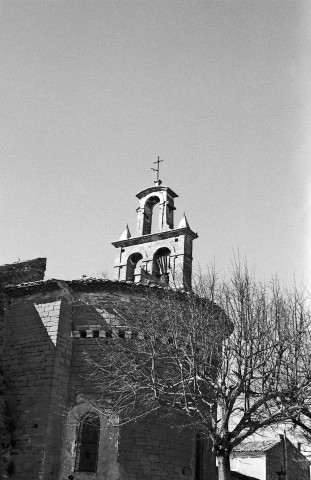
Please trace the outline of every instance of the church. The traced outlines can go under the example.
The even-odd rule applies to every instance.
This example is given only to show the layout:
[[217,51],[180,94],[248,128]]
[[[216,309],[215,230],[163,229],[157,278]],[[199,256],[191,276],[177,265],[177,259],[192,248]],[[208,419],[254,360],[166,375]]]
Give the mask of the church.
[[2,451],[1,478],[19,480],[216,480],[216,468],[210,442],[201,438],[198,431],[187,435],[166,425],[148,420],[123,424],[95,408],[90,400],[93,394],[92,384],[89,380],[83,354],[100,346],[104,349],[107,338],[130,338],[131,332],[127,330],[122,313],[124,304],[130,302],[134,295],[144,296],[149,288],[181,288],[186,291],[191,289],[192,261],[192,245],[197,236],[191,229],[184,213],[176,228],[174,218],[176,193],[157,179],[154,185],[138,193],[137,226],[133,237],[127,225],[119,240],[112,242],[117,252],[114,266],[115,280],[88,278],[68,281],[44,278],[46,260],[41,258],[0,267],[1,302],[0,307],[1,360],[2,364],[1,381],[2,400],[0,405],[2,420],[0,427]]

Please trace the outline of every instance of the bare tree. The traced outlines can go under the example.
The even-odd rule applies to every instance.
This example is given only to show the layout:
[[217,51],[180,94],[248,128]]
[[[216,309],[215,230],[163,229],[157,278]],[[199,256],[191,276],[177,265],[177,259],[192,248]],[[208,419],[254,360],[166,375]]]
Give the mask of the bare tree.
[[287,371],[286,380],[289,394],[282,397],[283,408],[288,411],[292,425],[292,432],[296,435],[310,443],[311,439],[311,334],[310,294],[303,288],[298,289],[295,285],[293,289],[287,297],[290,299],[287,306],[290,311],[290,322],[288,322],[287,327],[290,331],[290,336],[292,339],[292,347],[288,353],[292,358],[286,362]]
[[136,419],[155,411],[162,415],[172,416],[180,414],[175,422],[199,430],[212,440],[215,453],[218,459],[220,480],[230,480],[230,455],[233,449],[249,436],[265,428],[295,417],[298,407],[297,400],[300,388],[304,388],[308,381],[296,387],[296,396],[292,395],[292,372],[300,354],[299,343],[304,331],[304,325],[294,324],[295,298],[291,295],[282,293],[278,283],[274,280],[266,284],[256,283],[246,266],[234,265],[230,280],[219,280],[213,270],[205,277],[200,276],[197,280],[193,292],[184,293],[176,290],[152,288],[135,297],[125,312],[124,338],[117,340],[111,339],[93,355],[86,355],[86,361],[90,364],[93,382],[101,399],[100,407],[119,415],[124,422]]

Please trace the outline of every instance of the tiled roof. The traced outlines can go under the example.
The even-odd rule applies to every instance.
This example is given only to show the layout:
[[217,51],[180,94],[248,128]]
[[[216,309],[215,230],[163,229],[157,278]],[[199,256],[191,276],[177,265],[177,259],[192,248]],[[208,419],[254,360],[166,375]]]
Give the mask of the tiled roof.
[[152,284],[147,285],[139,282],[123,281],[113,280],[98,278],[88,277],[84,277],[86,278],[71,280],[67,280],[51,279],[25,283],[10,285],[5,286],[5,291],[10,292],[27,290],[34,289],[41,287],[49,287],[54,286],[60,284],[71,286],[73,287],[77,286],[92,285],[90,284],[98,285],[102,284],[109,285],[120,285],[118,286],[127,285],[136,288],[152,288],[162,290],[167,288],[160,285]]
[[113,280],[100,278],[88,277],[84,277],[86,278],[79,279],[75,279],[70,281],[66,281],[66,283],[70,285],[95,284],[106,284],[125,285],[125,284],[133,286],[142,287],[149,287],[160,289],[162,289],[167,288],[160,285],[149,283],[151,284],[147,284],[139,282],[135,282],[123,280],[119,281],[120,280]]
[[57,284],[60,280],[53,279],[50,279],[46,280],[42,280],[31,282],[16,284],[7,285],[4,289],[6,291],[11,291],[32,288],[30,287],[48,286]]
[[[21,296],[30,292],[35,292],[36,290],[41,288],[47,290],[57,287],[63,288],[67,286],[78,289],[94,285],[95,286],[105,286],[126,287],[132,289],[136,289],[139,291],[147,291],[151,289],[161,291],[165,291],[170,290],[182,298],[188,295],[187,291],[181,288],[176,290],[160,285],[151,283],[149,284],[138,282],[113,280],[100,278],[88,277],[84,277],[80,279],[68,280],[51,279],[6,286],[4,290],[12,295]],[[197,295],[197,300],[207,302],[215,313],[221,314],[226,321],[230,322],[229,320],[220,307],[212,301],[201,299]]]
[[265,452],[280,442],[280,439],[269,439],[269,440],[250,442],[246,442],[241,444],[234,448],[233,453],[242,453],[250,452],[254,453],[256,452],[260,452],[264,453]]
[[128,281],[122,281],[90,277],[86,277],[81,279],[66,280],[54,279],[42,280],[34,282],[23,283],[15,285],[7,285],[6,290],[22,289],[34,286],[39,286],[51,284],[56,284],[59,282],[70,285],[96,284],[126,284],[134,286],[142,286],[147,287],[145,286],[161,289],[165,288],[160,285],[152,284],[147,285],[144,283]]

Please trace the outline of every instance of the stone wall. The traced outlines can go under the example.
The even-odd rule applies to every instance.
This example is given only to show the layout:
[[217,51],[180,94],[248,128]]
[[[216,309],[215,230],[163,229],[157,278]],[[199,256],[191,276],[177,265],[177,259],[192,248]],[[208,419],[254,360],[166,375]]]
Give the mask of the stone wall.
[[[70,296],[65,285],[57,282],[45,285],[39,289],[31,290],[21,296],[19,290],[12,291],[10,309],[5,316],[6,334],[3,365],[8,386],[6,394],[8,403],[14,414],[14,447],[11,457],[13,469],[11,476],[12,480],[27,480],[34,479],[55,480],[59,478],[62,449],[63,426],[66,414],[71,354],[71,307]],[[50,318],[50,324],[44,324],[42,319]]]
[[[77,436],[82,416],[96,408],[93,401],[97,393],[85,362],[84,354],[105,350],[107,332],[112,330],[116,336],[119,328],[125,325],[124,311],[130,302],[144,300],[147,288],[107,281],[69,282],[49,280],[6,288],[5,300],[7,304],[4,317],[5,346],[3,363],[6,385],[6,404],[12,413],[14,421],[11,425],[10,480],[67,480],[71,474],[75,480],[97,479],[102,480],[188,480],[193,478],[195,462],[195,432],[177,431],[153,419],[144,420],[138,424],[121,425],[117,419],[112,420],[103,412],[98,412],[101,426],[98,468],[97,473],[75,472]],[[215,462],[209,445],[206,450],[205,471],[209,480],[215,480]]]
[[275,480],[277,476],[276,472],[280,471],[282,466],[287,472],[286,480],[310,480],[310,471],[309,462],[290,441],[286,438],[286,447],[284,450],[284,439],[283,439],[266,453],[266,480]]
[[[118,460],[123,469],[127,474],[127,479],[132,480],[142,479],[159,480],[178,480],[193,479],[195,472],[195,460],[196,456],[195,445],[195,433],[185,429],[181,430],[167,426],[164,419],[156,421],[146,420],[133,424],[128,424],[120,428],[119,449],[119,455]],[[216,475],[215,464],[215,460],[211,450],[211,442],[205,442],[205,447],[203,474],[203,479],[214,480]]]
[[8,329],[5,323],[5,315],[9,308],[9,299],[4,290],[5,285],[16,284],[27,282],[31,282],[43,280],[46,266],[46,258],[38,258],[31,260],[0,266],[0,363],[1,367],[0,372],[0,432],[1,444],[0,467],[0,474],[1,478],[6,478],[14,467],[11,458],[11,453],[14,447],[13,433],[15,420],[12,408],[8,403],[6,399],[6,386],[8,379],[4,379],[3,373],[4,353],[4,346],[8,337]]
[[[140,422],[110,427],[106,425],[107,420],[102,419],[109,434],[105,441],[105,447],[101,444],[100,459],[107,458],[103,463],[99,462],[98,472],[93,474],[91,478],[103,480],[184,480],[194,478],[195,460],[195,432],[170,428],[165,421],[146,419]],[[106,342],[106,332],[112,330],[116,336],[126,321],[123,315],[127,312],[129,303],[143,301],[145,288],[105,281],[89,283],[72,282],[71,286],[76,294],[73,309],[73,348],[70,383],[70,405],[78,405],[73,408],[76,415],[79,408],[83,412],[88,408],[92,412],[92,405],[86,400],[96,394],[93,381],[89,379],[89,370],[84,359],[85,354],[95,356],[98,349],[102,355]],[[71,473],[75,480],[83,480],[89,477],[81,472],[73,472],[76,443],[73,435],[77,436],[79,418],[71,412],[69,416],[66,445],[66,457],[61,479],[65,480]],[[206,442],[204,473],[209,480],[214,480],[216,475],[215,458],[211,451],[211,444]],[[109,458],[105,457],[107,450],[111,453]],[[117,464],[110,461],[117,458]]]
[[0,285],[4,286],[9,285],[16,285],[21,283],[25,283],[38,281],[43,280],[45,272],[46,266],[46,258],[38,258],[30,260],[0,266]]

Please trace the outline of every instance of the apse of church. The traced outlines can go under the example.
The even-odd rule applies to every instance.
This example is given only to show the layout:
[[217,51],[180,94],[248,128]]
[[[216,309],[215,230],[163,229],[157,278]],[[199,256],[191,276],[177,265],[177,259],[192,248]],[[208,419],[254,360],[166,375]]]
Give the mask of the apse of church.
[[124,316],[125,306],[138,299],[145,302],[150,290],[164,292],[154,286],[182,286],[187,289],[191,287],[192,242],[198,236],[190,228],[184,214],[175,229],[174,219],[176,192],[161,183],[158,170],[156,184],[138,193],[137,228],[133,237],[127,227],[118,241],[113,243],[118,252],[115,264],[116,280],[83,277],[75,280],[44,280],[45,258],[0,267],[0,356],[3,368],[3,382],[4,400],[0,407],[3,419],[0,429],[3,449],[0,476],[14,480],[135,480],[216,480],[215,460],[210,441],[200,443],[196,431],[182,432],[153,417],[143,419],[139,422],[122,425],[119,419],[111,419],[107,412],[96,409],[96,390],[89,376],[84,354],[100,351],[104,354],[107,342],[133,341],[137,338],[126,324]]
[[[137,225],[135,233],[132,237],[128,225],[118,241],[112,243],[118,250],[117,256],[115,260],[115,280],[123,281],[141,282],[147,284],[157,284],[181,287],[191,289],[192,261],[193,240],[199,236],[192,231],[184,213],[176,229],[174,225],[174,213],[175,209],[174,200],[178,196],[171,188],[162,185],[161,180],[157,179],[154,186],[144,189],[136,195],[139,201],[139,205],[137,209]],[[158,207],[158,216],[155,215],[155,207]]]

